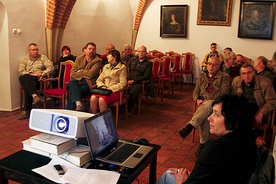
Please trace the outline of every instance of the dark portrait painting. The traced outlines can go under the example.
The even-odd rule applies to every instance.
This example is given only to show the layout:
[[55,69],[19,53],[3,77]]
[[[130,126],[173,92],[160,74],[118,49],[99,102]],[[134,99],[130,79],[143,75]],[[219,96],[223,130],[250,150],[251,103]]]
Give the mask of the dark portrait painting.
[[275,2],[241,2],[240,16],[238,37],[252,38],[267,39],[272,39],[273,26],[274,20],[274,16]]
[[169,5],[165,6],[161,6],[161,19],[160,36],[163,37],[187,37],[187,32],[186,34],[187,28],[187,5]]
[[203,0],[202,3],[202,13],[201,20],[212,21],[226,21],[226,16],[227,0]]
[[226,26],[230,26],[230,22],[232,6],[232,0],[199,0],[198,11],[198,15],[197,24],[202,25],[213,25]]

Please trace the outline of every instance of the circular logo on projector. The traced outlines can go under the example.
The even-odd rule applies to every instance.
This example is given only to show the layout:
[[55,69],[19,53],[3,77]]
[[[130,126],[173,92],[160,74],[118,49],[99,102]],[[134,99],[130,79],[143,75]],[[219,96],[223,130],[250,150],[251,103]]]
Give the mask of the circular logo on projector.
[[58,117],[55,121],[55,128],[57,132],[67,132],[69,128],[69,119],[67,117],[63,117],[62,116]]

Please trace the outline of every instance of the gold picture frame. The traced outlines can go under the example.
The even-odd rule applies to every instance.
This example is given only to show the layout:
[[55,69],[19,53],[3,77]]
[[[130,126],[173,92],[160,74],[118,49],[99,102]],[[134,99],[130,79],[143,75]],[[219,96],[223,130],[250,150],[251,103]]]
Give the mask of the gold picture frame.
[[203,25],[222,26],[230,26],[231,24],[231,18],[232,4],[232,0],[199,0],[198,7],[197,25]]
[[160,28],[160,37],[165,38],[172,37],[183,38],[187,38],[187,25],[188,9],[188,5],[162,5],[161,8]]

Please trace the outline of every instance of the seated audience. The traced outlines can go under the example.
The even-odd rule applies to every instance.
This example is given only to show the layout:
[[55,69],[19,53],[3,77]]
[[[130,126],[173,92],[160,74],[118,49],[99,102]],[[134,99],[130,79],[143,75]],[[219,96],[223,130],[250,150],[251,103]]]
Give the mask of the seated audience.
[[239,75],[239,71],[240,67],[236,66],[235,67],[235,62],[237,59],[236,54],[234,52],[228,51],[230,52],[225,53],[224,62],[222,62],[220,69],[223,72],[227,73],[232,79]]
[[105,51],[106,53],[100,56],[100,58],[102,61],[102,66],[104,67],[105,64],[108,64],[107,57],[108,54],[110,50],[115,50],[115,46],[112,44],[107,44],[106,49],[105,47]]
[[142,82],[146,80],[149,80],[152,73],[152,62],[148,60],[146,56],[147,52],[147,48],[145,46],[141,46],[138,48],[138,52],[137,56],[131,58],[128,63],[127,66],[129,70],[128,79],[128,83],[131,87],[129,91],[128,108],[128,114],[132,114],[137,105],[138,99],[139,96],[142,91]]
[[116,50],[110,50],[108,56],[107,54],[108,63],[110,64],[106,64],[103,68],[103,70],[96,82],[98,88],[108,89],[112,90],[112,94],[110,96],[106,96],[97,94],[93,94],[90,99],[90,103],[91,113],[94,113],[93,114],[97,113],[98,107],[99,107],[100,112],[101,112],[107,109],[109,104],[119,100],[120,99],[120,95],[119,91],[121,91],[127,84],[127,71],[126,67],[120,60],[120,52]]
[[200,156],[199,155],[202,149],[203,144],[209,139],[209,122],[207,119],[210,114],[211,114],[212,110],[211,105],[214,99],[220,95],[225,94],[230,92],[231,86],[231,82],[232,80],[229,75],[219,70],[221,63],[217,57],[214,56],[209,59],[207,67],[207,71],[205,71],[201,74],[200,78],[197,79],[195,88],[193,94],[193,99],[196,103],[198,107],[188,125],[187,125],[182,129],[178,131],[180,135],[183,139],[187,137],[193,129],[200,127],[201,131],[200,132],[200,146],[196,152],[196,156]]
[[71,50],[69,46],[63,46],[61,50],[62,54],[60,57],[59,61],[56,63],[57,67],[57,70],[55,70],[55,76],[59,76],[60,62],[64,62],[68,60],[70,60],[74,62],[75,62],[76,56],[75,56],[71,54]]
[[89,95],[90,95],[90,90],[96,82],[97,77],[98,78],[100,70],[102,67],[101,60],[96,55],[96,44],[92,42],[90,42],[86,44],[85,49],[85,55],[78,56],[74,65],[71,71],[71,79],[67,87],[67,90],[69,94],[68,103],[67,101],[66,109],[80,111],[84,111],[85,109],[82,104],[81,101],[82,96]]
[[223,94],[225,95],[217,97],[212,104],[212,114],[207,118],[210,122],[210,133],[218,137],[217,139],[209,140],[203,144],[202,151],[192,171],[190,171],[186,168],[171,168],[163,174],[157,182],[157,184],[187,184],[191,183],[216,184],[246,184],[255,169],[257,161],[257,149],[252,131],[252,124],[253,118],[252,113],[250,110],[250,105],[245,97],[236,95]]
[[235,66],[241,67],[245,62],[245,59],[243,55],[239,54],[236,55],[237,58],[235,62]]
[[224,49],[224,54],[226,54],[228,52],[233,52],[232,49],[233,48],[227,47]]
[[25,100],[24,105],[24,111],[23,109],[21,116],[17,119],[19,120],[23,120],[29,118],[31,109],[33,101],[35,105],[39,103],[40,102],[40,98],[37,93],[38,88],[39,90],[40,82],[43,78],[48,76],[54,72],[54,68],[53,65],[49,59],[44,55],[39,54],[39,49],[37,44],[35,43],[30,43],[28,47],[28,51],[29,55],[26,56],[20,61],[19,66],[19,81],[24,91],[25,96],[24,97]]
[[271,69],[267,67],[267,62],[268,62],[266,58],[264,56],[260,56],[255,60],[254,64],[254,68],[256,71],[258,76],[259,75],[264,76],[271,80],[272,84],[274,83],[274,73]]
[[130,45],[126,44],[125,46],[124,44],[123,50],[123,54],[122,59],[121,59],[123,63],[127,65],[127,64],[131,57],[132,58],[134,56],[132,52],[132,47]]
[[[61,50],[62,54],[60,57],[59,61],[56,64],[57,69],[55,69],[55,73],[54,76],[57,77],[59,76],[60,64],[62,62],[66,62],[64,61],[70,60],[74,62],[75,62],[76,56],[75,56],[71,54],[71,50],[69,46],[63,46]],[[58,83],[57,85],[57,81],[55,81],[54,83],[53,81],[53,86],[56,87],[57,87]],[[63,84],[63,78],[59,79],[61,80],[60,83]],[[62,69],[62,75],[64,71]]]
[[272,67],[274,71],[275,74],[276,72],[276,51],[275,51],[272,57],[271,69]]
[[217,44],[215,43],[211,43],[210,47],[211,51],[212,52],[207,53],[204,58],[202,62],[202,69],[205,70],[206,70],[206,67],[208,63],[209,58],[213,56],[217,57],[218,58],[220,59],[218,60],[222,62],[223,60],[223,56],[216,50],[217,48]]
[[267,115],[276,108],[276,95],[271,82],[269,79],[263,76],[257,75],[255,73],[253,66],[249,64],[245,64],[241,67],[240,71],[240,75],[233,79],[232,84],[232,92],[239,95],[244,95],[248,100],[251,105],[252,113],[253,111],[255,115],[254,128],[258,127],[258,125],[262,124],[263,117]]

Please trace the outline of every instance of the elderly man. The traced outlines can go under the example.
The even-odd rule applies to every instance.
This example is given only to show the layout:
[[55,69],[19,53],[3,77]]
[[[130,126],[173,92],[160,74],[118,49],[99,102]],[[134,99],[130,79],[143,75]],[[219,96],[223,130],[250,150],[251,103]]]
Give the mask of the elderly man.
[[267,58],[264,57],[264,56],[260,56],[255,60],[254,64],[254,68],[257,72],[257,75],[260,75],[266,77],[271,80],[272,84],[274,84],[274,75],[273,70],[267,67]]
[[220,59],[219,60],[219,61],[223,61],[223,57],[217,50],[217,43],[211,43],[210,47],[211,51],[212,52],[207,53],[204,58],[202,62],[202,68],[204,72],[206,69],[206,67],[208,63],[209,58],[213,57],[214,56]]
[[245,62],[245,59],[243,55],[241,54],[237,54],[236,56],[237,58],[235,62],[235,66],[241,67]]
[[233,52],[230,51],[226,53],[225,54],[224,62],[221,65],[220,70],[223,72],[227,73],[232,79],[236,77],[237,76],[239,76],[239,71],[240,67],[239,66],[235,66],[235,62],[237,59],[236,54]]
[[121,59],[123,63],[127,65],[128,61],[134,56],[132,52],[132,47],[130,45],[126,44],[125,44],[123,48],[123,54],[122,59]]
[[86,44],[85,49],[85,54],[77,57],[74,65],[71,71],[71,79],[67,87],[67,90],[69,94],[69,97],[68,102],[66,106],[66,109],[79,111],[85,111],[85,109],[82,104],[81,101],[82,96],[88,95],[90,94],[90,90],[92,87],[92,85],[96,83],[96,79],[98,78],[101,67],[102,69],[102,64],[100,58],[96,56],[96,44],[92,42],[90,42]]
[[236,77],[232,82],[232,92],[237,94],[240,95],[244,95],[248,100],[251,104],[252,111],[255,112],[255,127],[256,127],[262,123],[263,117],[267,115],[276,108],[276,96],[271,81],[267,78],[263,76],[256,75],[253,66],[249,64],[245,64],[241,67],[240,72],[240,76]]
[[221,61],[216,56],[212,56],[214,57],[209,58],[207,66],[207,71],[203,72],[200,78],[196,81],[196,86],[193,93],[193,100],[197,103],[198,108],[194,114],[188,125],[184,128],[178,131],[180,135],[183,139],[187,137],[194,128],[198,128],[200,126],[201,130],[200,135],[200,146],[196,153],[196,156],[199,156],[200,152],[201,152],[202,146],[209,138],[210,134],[209,129],[209,121],[207,120],[208,116],[212,113],[212,103],[215,98],[220,95],[230,92],[231,84],[231,79],[229,75],[219,70],[220,69]]
[[128,110],[128,114],[132,114],[137,105],[138,99],[139,96],[142,91],[142,81],[147,80],[149,80],[150,77],[152,72],[152,62],[148,60],[146,56],[147,50],[146,46],[141,46],[138,48],[138,52],[137,56],[131,58],[128,63],[127,65],[129,70],[128,81],[128,85],[132,86],[131,87],[129,91]]
[[100,58],[102,61],[102,66],[103,68],[105,64],[108,64],[107,56],[110,50],[115,50],[115,46],[113,44],[109,43],[109,45],[108,43],[105,49],[105,54],[101,55]]
[[54,70],[54,68],[51,62],[45,55],[40,55],[38,52],[39,49],[37,44],[33,43],[29,44],[28,49],[29,55],[25,56],[20,62],[19,67],[19,73],[20,75],[19,80],[22,87],[24,89],[25,95],[24,110],[21,115],[18,119],[19,120],[23,120],[29,118],[31,109],[32,109],[32,103],[36,104],[40,102],[40,98],[37,93],[37,90],[39,86],[40,81],[45,77],[49,76]]

